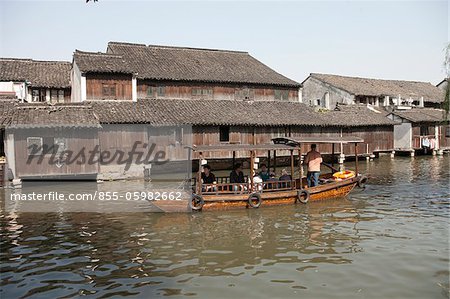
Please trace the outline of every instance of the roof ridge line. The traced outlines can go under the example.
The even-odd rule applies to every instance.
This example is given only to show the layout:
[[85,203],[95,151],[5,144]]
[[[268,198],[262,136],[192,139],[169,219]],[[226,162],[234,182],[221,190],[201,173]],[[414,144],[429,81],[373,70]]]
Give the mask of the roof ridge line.
[[340,75],[328,73],[310,73],[310,76],[318,75],[320,76],[321,75],[330,76],[347,78],[356,79],[372,80],[385,81],[405,82],[412,83],[426,83],[430,84],[434,86],[431,82],[422,81],[410,80],[390,79],[373,78],[367,77],[360,77],[354,76]]
[[197,47],[177,46],[159,45],[151,44],[147,44],[149,45],[143,44],[134,43],[120,42],[109,42],[108,45],[112,44],[130,46],[136,46],[150,48],[163,48],[172,49],[189,50],[208,51],[221,52],[238,53],[245,54],[249,54],[249,51],[231,50],[219,49],[207,48]]

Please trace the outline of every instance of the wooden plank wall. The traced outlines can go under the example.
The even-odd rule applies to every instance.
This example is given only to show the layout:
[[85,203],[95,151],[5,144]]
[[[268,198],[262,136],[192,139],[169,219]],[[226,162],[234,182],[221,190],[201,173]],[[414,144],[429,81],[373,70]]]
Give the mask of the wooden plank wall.
[[94,174],[98,173],[98,164],[80,163],[65,164],[60,167],[50,164],[51,154],[44,155],[42,163],[38,164],[37,159],[33,159],[29,165],[27,163],[28,158],[27,137],[61,137],[66,138],[66,149],[72,151],[76,154],[84,148],[86,157],[88,157],[89,151],[93,150],[98,143],[97,134],[97,129],[47,129],[19,130],[14,134],[15,140],[15,146],[16,174],[18,177],[25,176],[73,175],[76,174]]
[[[86,74],[86,94],[87,100],[107,99],[132,100],[132,79],[131,75],[109,74]],[[103,93],[103,84],[115,85],[115,92],[116,92],[114,96],[105,96]]]
[[[165,98],[184,99],[213,100],[211,99],[222,100],[243,100],[242,96],[245,90],[248,89],[250,99],[255,100],[275,100],[275,89],[280,90],[284,90],[288,92],[288,100],[293,101],[298,100],[298,88],[291,88],[256,86],[248,86],[237,84],[199,84],[187,82],[170,82],[146,80],[138,80],[137,85],[137,98],[151,98],[160,97]],[[213,91],[212,94],[204,95],[193,95],[193,89],[209,89]],[[155,88],[160,86],[165,88],[165,92],[164,96],[158,96]],[[153,87],[153,92],[150,96],[147,92],[149,87]]]

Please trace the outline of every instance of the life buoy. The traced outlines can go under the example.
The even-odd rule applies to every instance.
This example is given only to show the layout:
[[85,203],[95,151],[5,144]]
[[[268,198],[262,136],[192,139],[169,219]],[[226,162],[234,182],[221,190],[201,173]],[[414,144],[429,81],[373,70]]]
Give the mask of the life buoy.
[[[252,193],[248,198],[248,204],[253,208],[259,208],[262,202],[261,195],[258,193]],[[256,199],[256,203],[254,202]]]
[[352,178],[355,177],[355,172],[351,171],[341,171],[333,174],[334,179],[335,178],[342,179]]
[[204,200],[203,197],[197,194],[193,194],[191,200],[189,201],[189,205],[191,209],[197,211],[201,210],[204,204]]
[[368,180],[368,177],[366,176],[361,176],[358,181],[357,183],[358,187],[362,188],[364,189]]
[[298,201],[305,204],[309,201],[310,196],[310,192],[308,190],[302,189],[297,191],[297,201]]

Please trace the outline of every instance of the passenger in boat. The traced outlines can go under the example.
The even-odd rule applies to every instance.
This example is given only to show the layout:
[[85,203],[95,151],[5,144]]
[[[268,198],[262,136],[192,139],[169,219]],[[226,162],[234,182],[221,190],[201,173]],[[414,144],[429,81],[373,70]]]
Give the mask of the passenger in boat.
[[279,184],[280,188],[289,188],[290,186],[290,181],[292,181],[292,179],[291,175],[289,175],[286,169],[283,169],[281,173],[281,175],[279,179],[280,183]]
[[270,176],[269,170],[267,168],[266,164],[261,164],[261,170],[258,175],[259,175],[262,180],[265,181],[269,180]]
[[[215,176],[211,171],[211,167],[207,164],[203,166],[203,171],[201,175],[202,183],[203,184],[209,185],[216,184],[216,180]],[[211,186],[204,186],[203,189],[203,191],[208,191],[215,190],[215,187]]]
[[271,172],[269,175],[269,177],[267,181],[266,181],[267,183],[267,187],[268,189],[272,189],[276,188],[277,184],[278,183],[273,183],[278,181],[278,180],[275,175],[275,173]]
[[[242,171],[242,166],[240,163],[236,163],[238,164],[235,164],[233,170],[230,174],[230,183],[233,184],[241,183],[245,183],[244,175]],[[239,186],[239,188],[236,184],[233,189],[236,191],[239,189],[243,190],[244,186],[242,185]]]
[[320,170],[320,166],[323,160],[322,159],[321,154],[317,151],[317,147],[316,144],[312,144],[311,149],[307,154],[305,158],[304,162],[307,166],[308,169],[307,174],[307,181],[308,187],[311,187],[318,186],[319,182]]

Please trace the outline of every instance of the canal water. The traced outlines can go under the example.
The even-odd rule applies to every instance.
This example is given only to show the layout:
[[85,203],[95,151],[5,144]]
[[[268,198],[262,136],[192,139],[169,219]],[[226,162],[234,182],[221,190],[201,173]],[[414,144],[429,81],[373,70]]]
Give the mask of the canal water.
[[[1,227],[1,298],[67,298],[84,296],[88,298],[132,297],[141,298],[169,297],[220,298],[449,298],[449,250],[450,200],[449,196],[450,164],[449,156],[439,157],[409,157],[382,157],[372,162],[360,162],[360,170],[368,174],[371,179],[365,190],[356,190],[346,198],[302,205],[248,209],[220,212],[188,213],[126,213],[122,212],[102,213],[67,213],[56,208],[54,212],[38,213],[4,210],[6,198],[2,194]],[[77,192],[84,189],[97,188],[91,183],[47,183],[43,186],[28,187]],[[116,182],[103,184],[102,188],[126,190],[142,186],[140,182]]]

